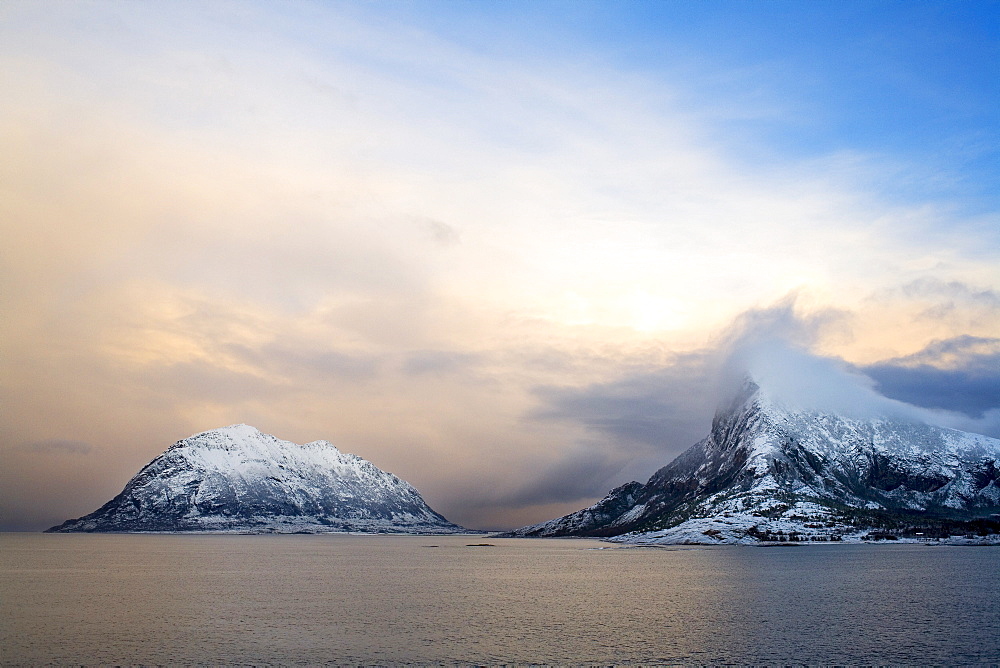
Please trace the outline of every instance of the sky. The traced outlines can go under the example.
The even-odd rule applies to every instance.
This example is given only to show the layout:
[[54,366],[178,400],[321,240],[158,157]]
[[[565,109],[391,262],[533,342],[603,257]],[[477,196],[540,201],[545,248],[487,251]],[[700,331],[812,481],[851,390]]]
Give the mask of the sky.
[[903,406],[920,419],[1000,438],[1000,2],[679,2],[433,2],[50,2],[6,0],[0,11],[0,530],[39,530],[90,512],[114,496],[141,467],[179,438],[240,422],[298,444],[323,438],[413,483],[435,510],[472,529],[509,528],[542,521],[588,506],[618,484],[646,478],[704,435],[735,365],[791,384],[821,408]]

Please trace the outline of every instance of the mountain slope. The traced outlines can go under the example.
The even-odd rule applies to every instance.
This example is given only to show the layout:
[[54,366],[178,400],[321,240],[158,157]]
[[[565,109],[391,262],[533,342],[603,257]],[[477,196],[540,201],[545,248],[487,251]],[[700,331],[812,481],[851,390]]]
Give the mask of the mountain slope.
[[267,435],[248,425],[236,425],[199,434],[180,441],[145,466],[125,487],[120,494],[93,513],[49,529],[58,532],[185,531],[272,532],[326,532],[335,531],[443,533],[464,531],[431,509],[412,486],[357,456],[342,453],[326,440],[299,445]]
[[895,418],[860,419],[788,409],[751,382],[747,382],[731,405],[716,414],[710,434],[653,475],[646,484],[632,483],[618,488],[594,506],[551,521],[516,530],[512,536],[609,536],[624,542],[753,542],[761,540],[852,540],[866,535],[937,536],[972,533],[997,533],[1000,526],[1000,440]]

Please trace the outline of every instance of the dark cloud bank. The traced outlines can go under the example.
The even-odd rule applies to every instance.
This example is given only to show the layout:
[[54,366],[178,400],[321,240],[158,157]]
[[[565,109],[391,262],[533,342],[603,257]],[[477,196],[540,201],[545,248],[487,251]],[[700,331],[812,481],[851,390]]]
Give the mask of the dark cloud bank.
[[1000,407],[1000,339],[964,336],[933,343],[917,354],[862,367],[861,371],[876,382],[877,389],[885,396],[925,408],[940,409],[957,412],[973,418],[982,418],[989,411]]

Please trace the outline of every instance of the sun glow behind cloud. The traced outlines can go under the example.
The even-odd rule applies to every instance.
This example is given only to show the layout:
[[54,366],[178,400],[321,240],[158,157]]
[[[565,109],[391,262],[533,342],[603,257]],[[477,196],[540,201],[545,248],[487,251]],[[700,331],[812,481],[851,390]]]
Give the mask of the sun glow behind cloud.
[[[410,480],[455,521],[508,524],[536,519],[531,506],[580,505],[578,486],[546,498],[539,486],[586,462],[592,493],[661,464],[698,430],[686,427],[657,450],[615,449],[587,422],[538,421],[539,387],[670,389],[679,378],[651,371],[710,354],[737,315],[794,296],[792,311],[805,320],[836,312],[809,349],[859,365],[916,354],[932,342],[962,335],[988,338],[1000,331],[1000,227],[987,199],[899,196],[929,179],[909,158],[843,142],[839,150],[783,151],[756,125],[802,127],[814,102],[770,88],[790,63],[749,63],[743,74],[686,54],[680,36],[664,47],[671,56],[625,67],[609,49],[566,41],[524,50],[498,27],[474,40],[461,38],[463,7],[448,26],[364,4],[59,4],[50,11],[30,3],[7,3],[0,26],[0,75],[7,102],[0,114],[2,252],[5,436],[9,443],[88,442],[130,474],[173,439],[225,424],[244,421],[292,440],[327,438]],[[108,498],[125,480],[101,478],[75,513]],[[30,447],[15,462],[29,482],[50,475],[30,463]],[[751,96],[739,78],[757,67],[761,84]]]

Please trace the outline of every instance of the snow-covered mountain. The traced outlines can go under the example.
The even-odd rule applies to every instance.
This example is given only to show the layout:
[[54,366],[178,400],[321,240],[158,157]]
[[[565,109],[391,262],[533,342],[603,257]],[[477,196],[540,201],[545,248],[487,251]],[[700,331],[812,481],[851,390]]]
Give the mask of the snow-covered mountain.
[[431,509],[412,486],[355,455],[342,453],[328,441],[316,441],[301,446],[267,435],[248,425],[236,425],[198,434],[178,442],[148,464],[130,480],[120,494],[93,513],[48,529],[57,532],[193,531],[307,533],[334,532],[450,533],[465,531]]
[[748,543],[779,540],[859,540],[863,538],[904,538],[927,539],[943,537],[1000,533],[1000,440],[898,418],[857,419],[787,407],[748,379],[732,403],[715,414],[710,434],[653,475],[645,485],[634,481],[613,490],[597,504],[563,517],[511,532],[518,536],[592,536],[632,543]]

